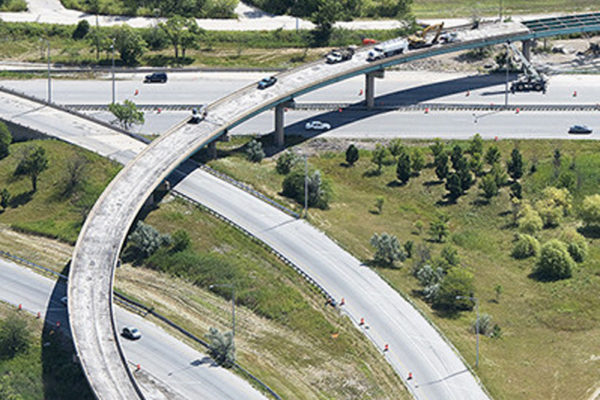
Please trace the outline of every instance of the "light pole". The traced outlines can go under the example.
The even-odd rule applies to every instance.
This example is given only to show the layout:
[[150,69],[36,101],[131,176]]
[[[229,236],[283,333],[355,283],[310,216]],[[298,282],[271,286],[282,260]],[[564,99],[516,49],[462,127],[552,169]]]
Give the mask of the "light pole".
[[308,213],[308,173],[307,160],[307,156],[308,155],[304,154],[305,173],[304,186],[304,214],[306,220]]
[[232,337],[234,340],[235,336],[235,288],[233,284],[212,284],[208,286],[210,287],[208,288],[220,287],[227,287],[231,289],[232,291],[232,296],[231,300],[232,304]]
[[499,21],[501,24],[502,20],[502,0],[499,0]]
[[476,322],[475,326],[476,332],[476,362],[475,367],[478,368],[479,358],[479,317],[478,304],[478,300],[476,297],[466,296],[462,296],[458,295],[460,296],[456,296],[456,299],[468,299],[474,302],[475,303],[476,313]]
[[47,83],[47,102],[51,104],[51,80],[50,59],[50,44],[48,39],[39,38],[43,41],[45,40],[47,45],[47,78],[48,82]]
[[509,49],[510,41],[507,41],[505,45],[506,45],[506,55],[505,59],[506,69],[506,73],[505,92],[505,108],[509,107],[508,106],[508,102],[509,78]]
[[112,66],[111,70],[112,74],[112,104],[116,103],[115,102],[115,40],[113,37],[111,46],[110,47],[112,51]]

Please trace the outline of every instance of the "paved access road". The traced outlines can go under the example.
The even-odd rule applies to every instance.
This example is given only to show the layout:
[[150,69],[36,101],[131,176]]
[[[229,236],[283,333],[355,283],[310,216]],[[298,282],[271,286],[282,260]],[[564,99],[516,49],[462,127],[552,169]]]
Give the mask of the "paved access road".
[[[160,391],[155,387],[141,385],[148,399],[160,398],[177,399],[195,399],[199,398],[216,400],[227,399],[235,400],[244,399],[266,399],[261,394],[236,375],[213,364],[210,358],[186,345],[169,335],[161,328],[136,314],[117,308],[117,322],[119,327],[128,326],[136,326],[142,333],[142,339],[135,341],[121,339],[128,360],[132,366],[139,364],[143,370],[160,383]],[[24,309],[32,313],[41,312],[43,318],[54,325],[57,320],[61,322],[61,330],[68,332],[67,308],[59,301],[66,293],[66,284],[62,281],[56,282],[33,272],[26,268],[0,258],[0,300],[14,305],[22,304]]]

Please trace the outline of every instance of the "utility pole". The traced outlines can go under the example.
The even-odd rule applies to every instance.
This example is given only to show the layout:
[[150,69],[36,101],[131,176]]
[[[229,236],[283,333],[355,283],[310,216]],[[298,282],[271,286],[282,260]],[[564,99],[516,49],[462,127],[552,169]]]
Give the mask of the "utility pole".
[[305,188],[304,195],[304,214],[306,220],[308,213],[308,173],[307,160],[307,156],[308,155],[304,154],[305,172],[305,177],[304,181],[305,185],[304,190]]
[[47,70],[48,86],[47,103],[51,103],[52,99],[51,94],[51,80],[50,59],[50,43],[48,39],[45,39],[47,44]]
[[116,103],[115,102],[115,40],[113,37],[112,42],[112,43],[110,47],[112,51],[112,66],[111,70],[112,74],[112,104]]
[[506,69],[505,93],[505,108],[508,108],[508,101],[509,93],[508,95],[509,87],[509,64],[510,66],[509,57],[509,47],[510,41],[507,41],[505,45],[506,45],[506,55],[505,59]]

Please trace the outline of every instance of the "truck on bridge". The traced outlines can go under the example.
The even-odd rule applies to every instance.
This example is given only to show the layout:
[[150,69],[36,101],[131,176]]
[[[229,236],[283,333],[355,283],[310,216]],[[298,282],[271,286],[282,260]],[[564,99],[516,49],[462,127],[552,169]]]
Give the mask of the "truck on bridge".
[[372,50],[369,51],[367,59],[369,61],[373,61],[399,54],[401,54],[408,50],[409,46],[408,40],[404,38],[398,38],[388,41],[384,42],[375,46]]
[[333,50],[327,54],[326,59],[327,64],[333,64],[345,61],[352,59],[356,49],[356,46],[350,46],[344,49],[339,49]]

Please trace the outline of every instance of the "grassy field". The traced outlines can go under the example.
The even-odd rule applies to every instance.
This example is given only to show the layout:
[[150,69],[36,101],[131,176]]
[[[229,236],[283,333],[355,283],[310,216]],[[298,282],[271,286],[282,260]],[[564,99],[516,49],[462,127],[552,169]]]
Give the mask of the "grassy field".
[[37,400],[48,399],[81,400],[94,398],[78,365],[72,362],[72,346],[70,340],[48,328],[43,329],[43,321],[37,319],[23,311],[19,313],[14,306],[0,302],[0,327],[10,315],[17,314],[19,318],[25,321],[31,334],[29,340],[29,347],[27,351],[18,354],[11,358],[0,358],[0,398],[11,399],[10,395],[16,395],[18,400]]
[[[194,263],[184,272],[180,270],[168,273],[141,267],[124,266],[117,271],[116,287],[162,313],[202,337],[212,325],[224,331],[229,328],[230,293],[225,288],[214,293],[207,290],[210,283],[235,282],[238,323],[236,334],[239,361],[246,368],[266,382],[285,398],[312,399],[338,398],[351,399],[409,399],[400,379],[385,361],[381,353],[344,318],[340,317],[311,286],[262,247],[234,229],[188,203],[168,197],[160,206],[144,216],[146,221],[164,232],[171,233],[184,227],[191,236],[192,246],[184,255]],[[92,203],[119,167],[108,161],[60,142],[50,140],[34,142],[45,148],[49,159],[49,169],[40,175],[37,192],[31,195],[29,179],[17,180],[12,176],[21,148],[32,143],[11,144],[11,155],[0,162],[0,187],[7,187],[17,198],[0,217],[0,248],[58,271],[63,270],[72,252],[70,244],[76,238],[82,218],[79,203],[83,197]],[[75,152],[89,158],[88,182],[69,197],[61,196],[64,168]],[[165,251],[152,258],[156,264],[165,265],[172,262],[169,253]],[[37,233],[44,236],[34,237],[23,232]],[[62,238],[61,242],[50,238]]]
[[[480,367],[477,372],[495,399],[586,399],[598,386],[600,331],[600,244],[597,237],[588,237],[590,255],[569,280],[542,283],[529,277],[535,260],[515,260],[510,255],[516,230],[512,224],[511,208],[507,187],[488,205],[483,205],[476,185],[454,205],[443,206],[438,204],[445,192],[430,167],[403,187],[395,184],[395,166],[387,166],[379,176],[368,173],[375,168],[370,161],[370,151],[361,151],[361,158],[353,168],[343,167],[343,152],[323,151],[309,158],[310,164],[320,169],[331,182],[334,192],[329,211],[310,210],[311,222],[327,233],[358,258],[368,261],[374,252],[368,242],[373,233],[388,232],[397,236],[401,242],[408,240],[428,245],[436,256],[443,245],[431,242],[426,234],[414,235],[413,223],[423,221],[425,231],[438,212],[443,211],[450,216],[450,243],[457,247],[464,267],[475,274],[475,294],[480,300],[480,311],[491,315],[494,322],[499,324],[503,333],[501,339],[482,338]],[[554,149],[558,147],[563,155],[561,170],[572,168],[579,179],[574,195],[575,209],[583,196],[598,192],[597,182],[600,178],[600,142],[545,141],[499,141],[499,146],[505,160],[515,145],[520,149],[529,168],[534,161],[538,171],[523,177],[524,198],[531,199],[539,198],[541,189],[556,182],[552,161]],[[442,329],[472,366],[475,360],[475,336],[468,330],[475,318],[474,312],[465,312],[451,318],[444,317],[433,311],[418,295],[420,287],[411,272],[412,262],[409,258],[400,269],[377,269],[395,288],[409,297]],[[212,166],[250,184],[269,196],[298,209],[300,205],[279,196],[283,177],[274,171],[274,160],[268,159],[259,165],[248,162],[236,154],[213,162]],[[543,230],[539,235],[540,242],[559,235],[564,227],[579,225],[577,219],[571,215],[560,228]],[[379,195],[385,198],[382,216],[375,213],[375,200]],[[498,284],[504,288],[498,303],[494,289]],[[410,146],[427,146],[422,142],[411,142]]]
[[505,16],[525,14],[568,13],[579,12],[598,11],[599,7],[598,2],[591,0],[576,0],[572,1],[562,0],[459,0],[450,2],[439,0],[414,0],[412,8],[414,14],[419,18],[444,18],[480,16],[498,16],[501,4],[503,9],[502,14]]

